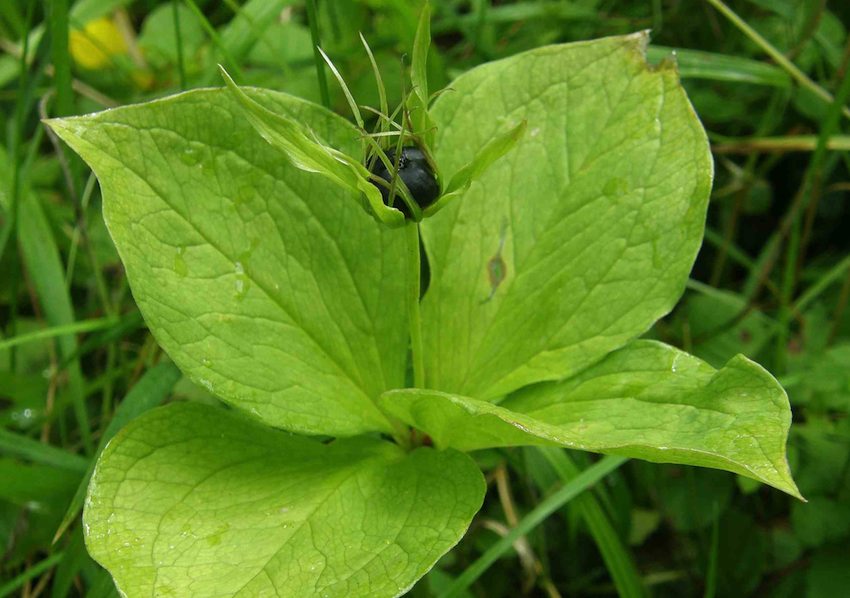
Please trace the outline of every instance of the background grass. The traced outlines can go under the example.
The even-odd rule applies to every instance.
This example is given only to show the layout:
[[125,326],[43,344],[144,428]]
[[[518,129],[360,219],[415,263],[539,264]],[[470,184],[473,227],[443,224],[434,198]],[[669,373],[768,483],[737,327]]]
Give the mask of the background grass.
[[[594,596],[598,595],[841,596],[850,588],[850,188],[850,2],[835,0],[659,0],[638,3],[624,0],[433,0],[433,44],[428,76],[434,90],[475,65],[542,45],[653,29],[652,62],[676,54],[683,81],[712,141],[717,172],[704,245],[682,304],[649,333],[717,365],[742,352],[768,367],[786,385],[795,411],[788,452],[805,504],[727,472],[614,460],[558,450],[513,449],[478,453],[491,487],[487,500],[466,539],[411,593],[416,596]],[[324,1],[278,0],[3,0],[0,5],[0,109],[5,132],[0,147],[0,596],[115,596],[110,577],[86,555],[79,516],[96,451],[128,420],[167,400],[214,400],[182,378],[146,331],[101,218],[99,188],[87,168],[40,125],[40,117],[88,112],[220,82],[215,65],[222,62],[241,82],[283,90],[347,112],[344,98],[314,54],[312,39],[319,39],[362,104],[380,104],[357,32],[367,36],[389,91],[389,105],[399,102],[400,56],[411,49],[420,3],[403,0]]]

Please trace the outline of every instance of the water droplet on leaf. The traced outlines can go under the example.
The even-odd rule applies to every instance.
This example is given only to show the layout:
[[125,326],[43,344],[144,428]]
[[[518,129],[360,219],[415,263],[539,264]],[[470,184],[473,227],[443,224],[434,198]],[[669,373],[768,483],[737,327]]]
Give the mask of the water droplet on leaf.
[[198,165],[202,158],[200,149],[194,148],[190,146],[185,149],[180,155],[180,160],[188,166],[193,166]]
[[188,275],[188,269],[184,258],[185,248],[183,247],[178,247],[174,259],[174,270],[179,276],[184,277]]
[[254,194],[253,188],[249,186],[241,186],[238,190],[234,199],[233,203],[234,207],[238,207],[244,203],[250,201]]
[[243,300],[248,291],[250,285],[250,281],[246,276],[244,267],[241,261],[236,261],[234,265],[235,269],[235,282],[236,300]]
[[605,195],[609,197],[614,197],[624,195],[628,190],[628,185],[626,180],[620,177],[615,177],[608,180],[605,184],[602,190]]

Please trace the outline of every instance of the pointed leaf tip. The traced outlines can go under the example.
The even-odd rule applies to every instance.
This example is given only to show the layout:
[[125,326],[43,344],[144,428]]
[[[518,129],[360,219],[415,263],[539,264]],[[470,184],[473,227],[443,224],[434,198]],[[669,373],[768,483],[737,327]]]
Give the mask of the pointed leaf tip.
[[792,478],[784,454],[791,412],[784,392],[764,369],[743,357],[733,359],[719,371],[683,351],[652,341],[635,341],[575,377],[560,382],[540,384],[518,391],[499,405],[462,396],[430,390],[392,390],[383,394],[380,402],[385,411],[430,435],[437,446],[467,451],[504,446],[555,445],[653,461],[710,467],[734,472],[763,482],[798,498],[802,498]]

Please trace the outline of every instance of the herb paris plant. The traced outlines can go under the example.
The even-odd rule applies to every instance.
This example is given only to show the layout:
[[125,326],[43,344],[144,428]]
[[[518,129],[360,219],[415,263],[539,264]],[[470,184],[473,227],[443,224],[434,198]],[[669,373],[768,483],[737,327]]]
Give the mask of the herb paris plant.
[[[395,596],[405,592],[463,535],[483,499],[485,481],[466,451],[499,446],[552,445],[726,469],[798,495],[784,457],[790,414],[784,391],[763,368],[740,356],[718,371],[674,347],[637,338],[673,306],[681,293],[701,241],[712,170],[707,140],[670,64],[652,69],[644,62],[645,34],[537,49],[474,69],[458,78],[427,115],[437,125],[430,148],[441,171],[460,176],[419,224],[432,277],[421,307],[421,342],[413,342],[417,388],[405,388],[410,326],[408,294],[419,255],[405,250],[413,224],[384,204],[361,163],[363,138],[359,128],[318,106],[273,91],[236,88],[192,91],[150,103],[49,123],[91,166],[102,184],[105,218],[124,263],[137,302],[159,343],[183,371],[237,410],[183,403],[152,410],[130,424],[103,451],[89,489],[84,516],[88,549],[127,595]],[[391,434],[404,444],[408,425],[430,435],[436,448],[399,446],[380,437]],[[328,445],[298,434],[336,437]]]

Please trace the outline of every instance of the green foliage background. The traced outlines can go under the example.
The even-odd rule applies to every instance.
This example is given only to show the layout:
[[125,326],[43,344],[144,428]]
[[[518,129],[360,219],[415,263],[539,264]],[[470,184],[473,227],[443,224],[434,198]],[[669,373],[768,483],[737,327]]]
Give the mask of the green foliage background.
[[[683,82],[713,144],[716,175],[705,241],[683,302],[648,335],[687,350],[718,367],[740,352],[766,366],[787,388],[795,412],[789,447],[792,470],[807,504],[729,473],[631,461],[594,488],[595,501],[579,496],[519,538],[468,591],[473,596],[606,595],[641,591],[628,574],[632,562],[649,592],[659,595],[839,595],[850,586],[850,319],[850,142],[847,97],[850,92],[850,6],[840,1],[740,0],[728,3],[741,20],[725,16],[715,1],[434,1],[429,80],[435,90],[474,65],[543,45],[653,29],[650,59],[658,61],[676,53]],[[215,401],[206,391],[182,379],[144,328],[102,219],[98,186],[79,158],[49,136],[39,118],[84,113],[219,83],[216,63],[222,63],[241,82],[281,90],[321,103],[323,92],[316,75],[307,6],[301,1],[13,0],[0,3],[0,113],[5,124],[0,166],[0,595],[115,595],[110,578],[86,555],[79,518],[79,488],[95,447],[145,408],[167,400]],[[486,503],[466,538],[411,593],[418,596],[437,595],[532,509],[574,475],[560,453],[510,449],[475,453],[490,482]],[[367,36],[395,104],[399,101],[400,55],[411,49],[420,4],[403,0],[368,0],[360,2],[318,2],[315,29],[361,104],[378,105],[369,63],[356,34]],[[331,84],[329,98],[338,113],[348,112],[342,94]],[[594,458],[579,452],[572,457],[584,469]],[[838,96],[846,107],[833,107],[825,94]]]

